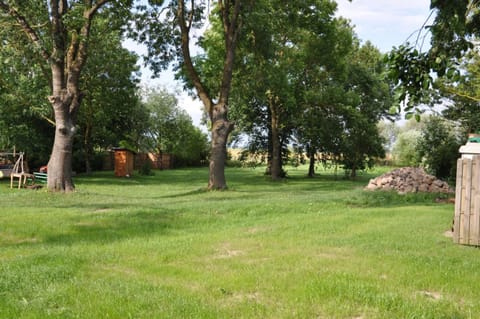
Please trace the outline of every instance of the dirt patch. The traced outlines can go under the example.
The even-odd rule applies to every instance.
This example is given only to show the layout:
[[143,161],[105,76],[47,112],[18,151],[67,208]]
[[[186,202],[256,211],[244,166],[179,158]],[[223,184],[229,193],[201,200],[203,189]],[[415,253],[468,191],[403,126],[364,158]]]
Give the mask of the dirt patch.
[[216,249],[218,253],[213,257],[216,259],[224,259],[231,258],[244,255],[244,251],[232,248],[230,243],[223,243],[220,248]]
[[426,291],[418,291],[418,295],[419,294],[425,297],[429,298],[433,300],[438,300],[442,299],[442,295],[438,292]]

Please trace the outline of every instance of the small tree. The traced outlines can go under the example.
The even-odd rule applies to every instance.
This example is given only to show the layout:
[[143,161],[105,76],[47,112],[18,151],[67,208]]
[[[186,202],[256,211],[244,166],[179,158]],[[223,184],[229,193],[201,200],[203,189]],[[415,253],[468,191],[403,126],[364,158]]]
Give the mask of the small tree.
[[426,121],[419,144],[418,150],[419,154],[423,159],[423,164],[428,171],[440,179],[447,179],[454,180],[456,171],[456,163],[459,156],[458,149],[466,141],[466,133],[458,129],[454,123],[437,116],[430,116]]
[[197,165],[207,158],[208,150],[208,138],[201,130],[193,125],[191,117],[182,109],[178,106],[178,102],[174,95],[168,92],[164,89],[154,89],[147,92],[145,104],[150,116],[147,132],[149,148],[154,150],[159,153],[166,152],[175,156],[177,165]]
[[398,136],[392,148],[392,154],[395,165],[405,166],[409,166],[416,167],[421,165],[421,158],[418,152],[418,147],[422,134],[420,130],[411,129],[413,130],[405,130],[398,134]]

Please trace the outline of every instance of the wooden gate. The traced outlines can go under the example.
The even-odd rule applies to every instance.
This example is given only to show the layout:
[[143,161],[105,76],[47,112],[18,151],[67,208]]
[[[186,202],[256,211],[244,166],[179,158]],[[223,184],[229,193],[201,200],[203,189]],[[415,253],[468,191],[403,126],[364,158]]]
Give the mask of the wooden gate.
[[455,211],[453,233],[453,238],[454,242],[460,244],[480,246],[480,155],[472,155],[468,156],[462,156],[457,162],[456,186],[455,205]]

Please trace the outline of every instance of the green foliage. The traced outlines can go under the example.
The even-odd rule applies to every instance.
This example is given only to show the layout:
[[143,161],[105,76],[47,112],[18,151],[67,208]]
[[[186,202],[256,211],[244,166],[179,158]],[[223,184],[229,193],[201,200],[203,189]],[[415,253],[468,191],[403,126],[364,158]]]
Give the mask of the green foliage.
[[393,146],[400,132],[398,125],[395,122],[391,121],[380,121],[377,125],[380,137],[385,141],[383,146],[386,152],[392,152],[393,148]]
[[138,171],[140,175],[147,176],[149,176],[154,175],[154,171],[153,173],[150,161],[146,160],[148,161],[145,161]]
[[412,130],[403,130],[398,136],[392,150],[392,154],[395,165],[402,166],[417,167],[421,165],[422,159],[418,151],[419,144],[422,136],[421,130],[410,129]]
[[455,181],[456,163],[459,156],[458,150],[466,141],[466,133],[458,129],[455,123],[446,120],[440,117],[434,116],[430,116],[426,121],[418,147],[418,152],[421,157],[426,168],[430,173],[441,179]]
[[[130,37],[145,45],[147,49],[145,59],[155,75],[166,69],[173,63],[174,65],[174,70],[181,70],[184,59],[181,47],[181,33],[179,29],[177,17],[178,1],[156,1],[150,1],[148,6],[142,4],[138,6],[132,23],[128,28],[128,33]],[[188,2],[186,12],[192,18],[191,23],[191,28],[199,30],[202,27],[204,22],[207,3],[202,0]],[[191,2],[192,8],[188,7]]]
[[[320,108],[329,107],[327,100],[319,101],[318,110],[314,110],[308,115],[302,116],[310,111],[304,105],[310,102],[315,94],[328,96],[336,94],[334,85],[330,87],[329,83],[333,76],[345,69],[346,58],[352,47],[353,33],[350,26],[342,19],[335,18],[336,2],[326,0],[312,0],[300,2],[275,1],[256,2],[252,10],[247,12],[242,16],[244,36],[238,45],[237,60],[234,76],[229,114],[235,122],[237,131],[248,135],[248,147],[251,153],[262,154],[268,153],[268,161],[272,164],[273,158],[277,159],[279,167],[284,163],[281,158],[286,156],[286,145],[292,141],[295,131],[305,128],[316,129],[329,120],[313,123],[316,119],[309,115],[324,112]],[[223,65],[220,58],[225,54],[221,35],[223,31],[221,23],[214,19],[211,28],[199,42],[206,54],[195,60],[205,78],[210,79],[207,83],[210,91],[217,91],[219,81],[216,79]]]
[[79,129],[75,141],[76,163],[77,171],[90,171],[96,152],[102,152],[112,147],[121,146],[121,143],[128,144],[128,148],[137,151],[139,147],[140,140],[146,129],[146,119],[148,115],[147,111],[140,102],[137,91],[139,82],[137,61],[138,57],[133,53],[122,47],[122,36],[119,28],[112,28],[112,20],[104,19],[96,19],[92,27],[91,41],[98,44],[90,48],[90,54],[82,74],[82,90],[85,94],[82,105],[82,110],[77,119]]
[[468,133],[475,133],[480,131],[480,112],[478,112],[478,107],[480,100],[480,57],[478,52],[471,52],[462,59],[460,67],[461,71],[461,77],[456,81],[445,79],[440,79],[435,83],[440,92],[440,97],[448,99],[448,107],[442,111],[442,115],[446,118],[458,122]]
[[12,41],[9,37],[13,31],[7,23],[0,29],[0,40],[3,44],[0,51],[0,150],[11,150],[15,146],[17,150],[25,152],[31,167],[38,167],[46,164],[50,154],[53,141],[54,127],[45,119],[52,118],[51,108],[46,98],[50,94],[48,77],[44,76],[45,72],[44,65],[36,62],[35,57],[27,53],[19,52],[15,47],[26,41],[21,36]]
[[157,89],[147,89],[146,96],[145,106],[149,113],[148,127],[146,131],[146,146],[148,150],[158,152],[163,152],[171,154],[175,156],[175,163],[177,166],[198,165],[202,164],[206,160],[208,153],[208,140],[207,135],[198,128],[193,125],[192,120],[185,110],[181,109],[175,96],[164,89]]
[[348,66],[348,77],[345,81],[346,94],[344,95],[342,115],[345,124],[342,135],[342,152],[344,169],[351,170],[350,176],[355,178],[356,170],[370,168],[374,165],[376,158],[385,158],[384,141],[377,128],[377,123],[384,117],[388,117],[390,108],[393,102],[390,83],[384,79],[385,69],[381,53],[368,41],[364,46],[357,48],[352,54]]
[[[434,21],[429,25],[425,22],[424,28],[420,29],[416,42],[412,46],[409,42],[395,49],[386,57],[390,67],[390,77],[397,81],[398,101],[408,101],[405,108],[407,112],[419,114],[418,104],[431,101],[435,84],[431,73],[436,72],[436,77],[442,77],[457,83],[461,77],[458,61],[468,52],[474,50],[475,40],[480,34],[479,22],[480,18],[478,2],[472,1],[449,1],[431,0],[432,14],[435,13]],[[420,51],[424,42],[419,40],[424,38],[423,32],[430,32],[432,37],[430,50],[424,52]]]

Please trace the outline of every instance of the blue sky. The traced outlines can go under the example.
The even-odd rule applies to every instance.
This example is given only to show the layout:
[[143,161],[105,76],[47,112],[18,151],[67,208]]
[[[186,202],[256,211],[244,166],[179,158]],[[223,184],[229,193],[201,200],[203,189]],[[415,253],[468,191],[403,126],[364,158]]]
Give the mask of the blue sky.
[[[430,0],[354,0],[351,2],[347,0],[337,0],[338,6],[337,16],[342,16],[350,20],[359,38],[364,42],[368,40],[383,52],[388,52],[393,46],[397,47],[403,43],[413,34],[414,34],[408,41],[415,42],[417,36],[415,33],[425,22],[430,14]],[[142,82],[150,86],[157,85],[164,86],[170,91],[181,88],[181,84],[174,82],[172,73],[167,71],[162,74],[159,79],[150,79],[151,73],[147,70],[143,70]],[[193,101],[185,94],[179,95],[179,104],[189,113],[193,120],[195,125],[199,125],[202,112],[202,104],[198,101]],[[141,54],[141,48],[130,43],[126,46]],[[428,40],[426,44],[428,47]]]

